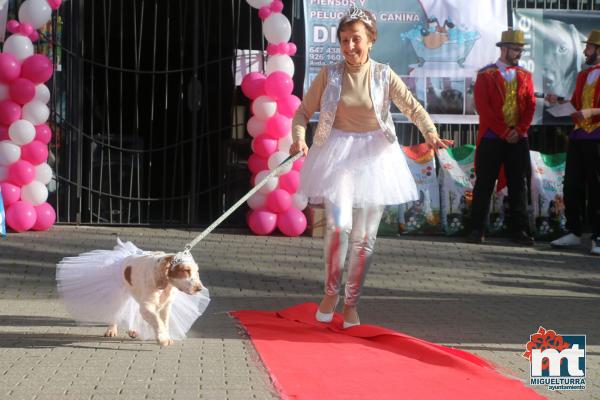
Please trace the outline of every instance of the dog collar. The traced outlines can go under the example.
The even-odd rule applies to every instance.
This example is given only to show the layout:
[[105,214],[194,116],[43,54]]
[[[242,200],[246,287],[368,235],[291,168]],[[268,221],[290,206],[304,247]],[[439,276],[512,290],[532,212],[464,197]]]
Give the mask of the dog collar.
[[186,251],[176,253],[170,263],[170,269],[172,269],[176,266],[180,264],[189,262],[190,263],[195,263],[195,261],[191,253],[192,252]]

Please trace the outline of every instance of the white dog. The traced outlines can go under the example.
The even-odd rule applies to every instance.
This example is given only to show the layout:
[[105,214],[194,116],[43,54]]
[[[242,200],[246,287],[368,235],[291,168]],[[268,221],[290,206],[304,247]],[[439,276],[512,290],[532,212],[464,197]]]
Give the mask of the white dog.
[[98,250],[63,259],[57,266],[58,290],[67,308],[77,321],[110,324],[104,335],[111,338],[118,334],[118,327],[123,327],[131,338],[154,339],[162,346],[167,346],[173,343],[173,339],[184,339],[186,333],[194,322],[202,313],[210,301],[207,289],[203,287],[199,276],[198,267],[190,253],[167,254],[163,252],[144,252],[129,242],[123,243],[119,240],[113,251]]

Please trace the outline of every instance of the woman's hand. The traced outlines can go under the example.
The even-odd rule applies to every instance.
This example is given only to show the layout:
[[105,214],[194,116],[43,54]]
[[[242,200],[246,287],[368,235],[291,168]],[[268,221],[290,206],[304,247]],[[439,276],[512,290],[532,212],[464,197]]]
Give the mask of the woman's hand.
[[290,146],[290,150],[289,151],[292,156],[298,153],[298,152],[302,152],[306,156],[308,152],[308,147],[305,141],[303,140],[297,140]]
[[442,149],[446,149],[450,146],[454,144],[454,140],[444,139],[440,138],[436,132],[428,132],[424,135],[426,143],[435,151],[441,148]]

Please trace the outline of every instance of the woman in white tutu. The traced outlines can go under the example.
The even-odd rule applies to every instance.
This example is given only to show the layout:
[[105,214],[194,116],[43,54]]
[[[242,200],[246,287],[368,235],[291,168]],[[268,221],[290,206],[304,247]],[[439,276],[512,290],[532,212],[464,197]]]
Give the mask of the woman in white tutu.
[[[166,317],[166,343],[169,344],[171,339],[178,340],[184,339],[192,325],[202,314],[210,302],[208,289],[203,288],[199,291],[201,284],[197,272],[192,272],[192,279],[198,282],[194,288],[183,279],[172,279],[170,283],[174,283],[187,293],[172,285],[161,286],[151,273],[159,258],[169,256],[161,252],[144,252],[130,242],[123,243],[117,238],[117,244],[113,250],[97,250],[81,254],[75,257],[64,258],[57,266],[56,278],[58,292],[69,312],[78,323],[101,323],[113,326],[107,332],[106,336],[113,336],[116,332],[117,326],[127,331],[133,337],[138,337],[144,340],[155,339],[161,334],[142,317],[139,304],[135,297],[140,291],[139,287],[132,286],[132,282],[141,286],[145,284],[150,289],[140,288],[148,292],[155,289],[158,296],[165,291],[170,292],[170,311]],[[189,253],[179,253],[186,257],[175,257],[171,264],[193,263],[197,267]],[[125,269],[133,265],[143,265],[138,270],[125,273]]]
[[[428,144],[435,148],[445,148],[453,142],[440,138],[428,114],[412,95],[400,78],[388,66],[370,59],[369,52],[377,37],[377,27],[372,13],[364,9],[353,7],[339,21],[337,35],[345,61],[322,68],[305,95],[293,121],[293,144],[289,150],[292,155],[302,150],[307,156],[302,168],[300,189],[313,203],[325,202],[327,228],[324,241],[324,254],[326,267],[325,294],[316,314],[316,319],[322,322],[331,322],[338,301],[342,273],[349,242],[351,247],[344,301],[344,328],[360,324],[356,308],[370,263],[379,224],[385,205],[399,204],[418,199],[417,189],[397,140],[390,110],[391,100],[419,128]],[[305,130],[310,117],[320,108],[320,115],[310,152],[305,141]]]

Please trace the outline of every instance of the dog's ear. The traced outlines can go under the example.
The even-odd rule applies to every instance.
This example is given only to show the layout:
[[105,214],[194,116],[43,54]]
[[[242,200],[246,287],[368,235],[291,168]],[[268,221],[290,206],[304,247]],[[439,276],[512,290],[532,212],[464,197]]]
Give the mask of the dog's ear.
[[168,256],[161,257],[158,262],[158,267],[155,272],[156,276],[155,277],[156,284],[158,289],[165,289],[169,283],[168,276],[171,261],[174,257],[174,255],[166,255]]

